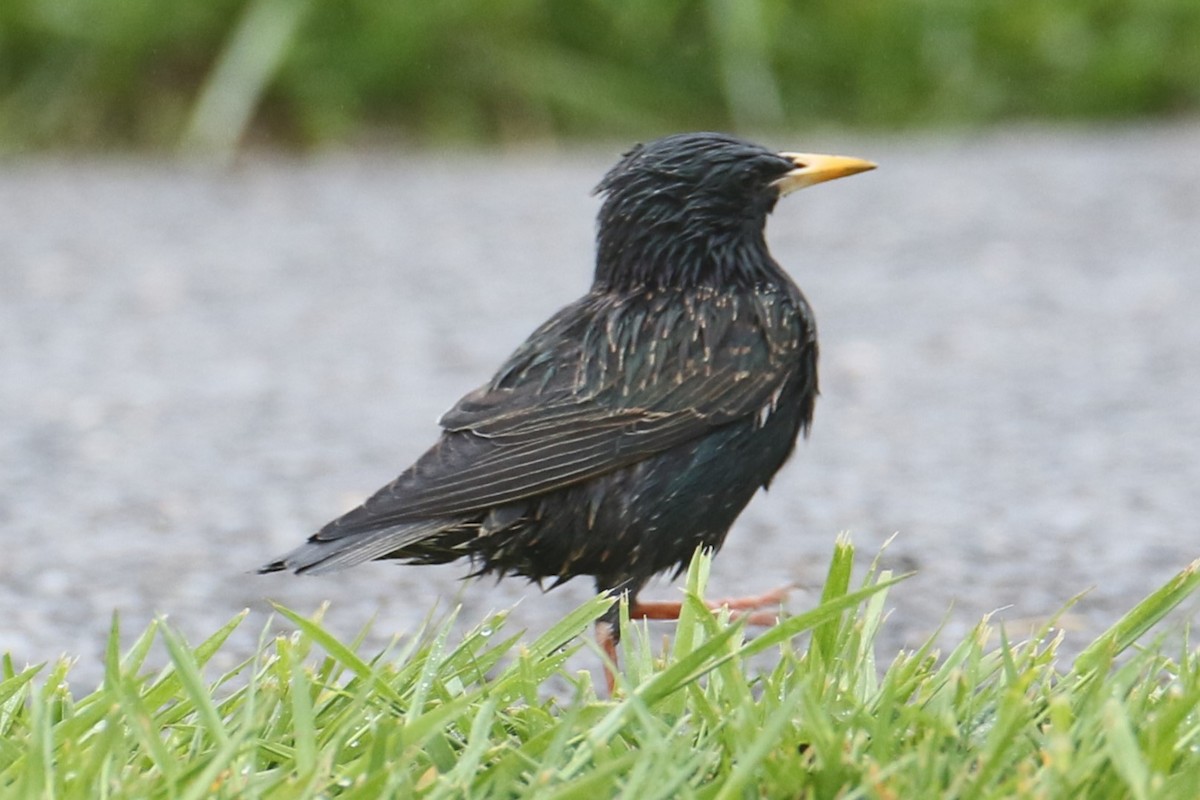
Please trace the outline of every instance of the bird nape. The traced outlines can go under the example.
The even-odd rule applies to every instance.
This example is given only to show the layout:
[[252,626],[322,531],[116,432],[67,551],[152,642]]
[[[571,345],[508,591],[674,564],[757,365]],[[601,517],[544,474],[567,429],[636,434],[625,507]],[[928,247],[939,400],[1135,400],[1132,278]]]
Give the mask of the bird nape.
[[[586,294],[551,317],[518,347],[490,381],[461,399],[440,421],[442,436],[416,463],[357,507],[316,532],[305,544],[259,570],[319,574],[380,558],[430,565],[468,557],[476,574],[517,575],[555,585],[579,575],[593,576],[597,589],[627,596],[632,618],[677,618],[679,603],[639,603],[638,593],[657,572],[682,570],[698,546],[718,550],[735,519],[760,487],[765,488],[811,423],[817,391],[817,337],[812,311],[800,291],[769,253],[764,236],[765,219],[781,196],[800,188],[874,168],[867,160],[811,154],[777,153],[726,134],[678,134],[632,148],[602,179],[594,282]],[[617,606],[597,623],[597,635],[615,665]],[[779,603],[781,591],[728,603],[744,610]]]

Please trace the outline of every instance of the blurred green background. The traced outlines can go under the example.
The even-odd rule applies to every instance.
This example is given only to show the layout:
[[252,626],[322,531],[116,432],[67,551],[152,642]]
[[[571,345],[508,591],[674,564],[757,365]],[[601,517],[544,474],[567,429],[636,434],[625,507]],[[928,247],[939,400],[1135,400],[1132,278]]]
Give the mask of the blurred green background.
[[975,124],[1011,119],[1104,119],[1193,114],[1200,108],[1200,0],[572,0],[1,0],[0,5],[0,149],[8,153],[62,149],[230,150],[243,143],[293,147],[384,141],[418,144],[485,143],[581,137],[644,136],[667,130],[699,128],[766,130],[831,125],[879,128]]

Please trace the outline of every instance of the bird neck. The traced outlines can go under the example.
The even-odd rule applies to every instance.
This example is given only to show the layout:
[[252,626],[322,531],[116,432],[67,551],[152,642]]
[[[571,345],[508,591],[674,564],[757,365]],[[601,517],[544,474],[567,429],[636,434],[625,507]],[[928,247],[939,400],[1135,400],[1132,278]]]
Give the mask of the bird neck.
[[723,288],[738,286],[749,288],[776,285],[788,279],[768,251],[761,225],[714,231],[696,228],[668,233],[652,228],[638,230],[635,226],[604,226],[598,236],[595,286],[608,290],[624,290],[646,288],[690,288],[704,286]]

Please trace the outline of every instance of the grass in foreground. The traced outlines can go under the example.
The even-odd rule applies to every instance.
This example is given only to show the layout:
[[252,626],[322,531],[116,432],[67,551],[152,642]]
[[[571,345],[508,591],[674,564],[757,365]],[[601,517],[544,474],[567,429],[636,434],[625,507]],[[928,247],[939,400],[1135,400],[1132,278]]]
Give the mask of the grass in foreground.
[[[787,797],[1034,797],[1195,798],[1200,779],[1200,655],[1185,641],[1178,658],[1136,644],[1149,628],[1200,586],[1200,562],[1194,563],[1093,642],[1065,672],[1055,658],[1061,638],[1048,626],[1026,643],[1013,644],[985,622],[944,656],[929,644],[877,669],[873,643],[894,578],[872,567],[859,589],[851,586],[853,548],[843,540],[835,550],[821,604],[747,642],[742,627],[708,611],[700,601],[709,561],[699,555],[690,567],[684,617],[667,652],[656,651],[642,626],[626,626],[624,683],[614,700],[597,699],[589,675],[567,675],[562,665],[611,601],[594,598],[530,644],[502,632],[503,613],[452,644],[447,625],[371,658],[333,637],[314,620],[280,608],[296,632],[265,641],[256,656],[210,684],[203,667],[243,618],[239,616],[195,648],[164,623],[152,625],[122,654],[115,623],[102,687],[78,700],[66,690],[67,662],[17,673],[7,658],[0,679],[0,796],[25,798],[598,797],[676,798]],[[171,664],[155,674],[143,668],[155,643],[166,648]],[[773,668],[756,674],[745,662],[765,650],[777,653]],[[574,692],[568,700],[552,698],[546,683],[552,680]]]

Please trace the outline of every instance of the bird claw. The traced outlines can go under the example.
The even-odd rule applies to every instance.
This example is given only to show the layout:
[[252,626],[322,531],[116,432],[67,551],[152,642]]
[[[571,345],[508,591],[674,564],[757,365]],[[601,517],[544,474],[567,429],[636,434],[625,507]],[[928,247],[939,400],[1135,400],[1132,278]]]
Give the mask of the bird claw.
[[762,611],[747,613],[745,612],[733,611],[729,617],[734,620],[744,619],[748,625],[759,627],[769,627],[778,623],[782,617],[781,613],[774,611]]
[[[739,612],[752,612],[769,607],[780,605],[795,588],[797,584],[791,583],[758,595],[730,598],[705,602],[706,607],[714,611],[728,608],[734,618],[745,618],[751,625],[771,625],[778,621],[779,614],[773,611],[745,614]],[[678,620],[682,605],[681,601],[644,601],[636,600],[630,606],[629,613],[630,619],[667,620]]]
[[[732,619],[743,619],[750,625],[767,627],[778,623],[782,612],[778,609],[762,610],[772,606],[779,606],[798,585],[790,583],[761,594],[706,602],[705,606],[714,611],[728,609]],[[604,675],[608,696],[613,697],[616,684],[616,675],[614,669],[618,663],[617,648],[618,636],[613,624],[600,620],[596,625],[596,638],[605,656]],[[681,601],[645,601],[635,600],[629,607],[630,620],[678,620],[682,605]]]
[[[740,611],[751,611],[782,604],[792,592],[798,587],[798,583],[792,582],[758,595],[712,601],[707,603],[710,609],[717,610],[723,607],[735,612]],[[768,623],[762,623],[754,621],[756,614],[746,615],[750,624],[773,624],[776,619]],[[735,613],[735,617],[741,616]]]

